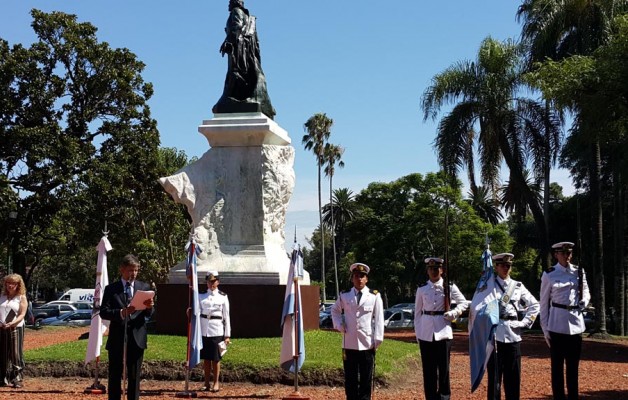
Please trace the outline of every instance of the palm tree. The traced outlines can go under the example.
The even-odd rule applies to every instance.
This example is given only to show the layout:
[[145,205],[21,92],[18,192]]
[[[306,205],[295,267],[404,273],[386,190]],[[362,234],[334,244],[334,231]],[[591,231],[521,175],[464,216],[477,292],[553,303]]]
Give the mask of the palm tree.
[[471,187],[468,193],[469,198],[464,200],[474,209],[478,216],[494,225],[498,224],[503,217],[503,215],[500,209],[500,202],[493,198],[487,187],[481,186]]
[[332,217],[333,219],[333,225],[335,228],[335,236],[337,239],[336,243],[339,243],[339,251],[338,258],[341,259],[344,255],[346,249],[345,238],[345,232],[347,224],[354,219],[356,211],[356,204],[353,192],[347,188],[341,188],[333,190],[333,201],[323,206],[323,221],[328,227],[332,227]]
[[[522,200],[519,194],[520,190],[514,181],[508,181],[499,189],[499,200],[508,214],[514,215],[515,222],[522,222],[529,213],[530,208],[526,202]],[[537,202],[540,206],[541,200],[540,187],[538,183],[534,182],[531,176],[530,171],[526,169],[523,173],[526,181],[526,185],[533,191],[537,199]]]
[[324,153],[325,145],[331,133],[331,128],[333,124],[333,120],[327,117],[325,113],[317,113],[308,119],[304,125],[304,129],[308,133],[302,137],[302,143],[305,149],[313,152],[316,159],[318,170],[318,205],[321,240],[321,279],[323,302],[326,302],[326,293],[325,286],[326,277],[325,272],[324,239],[324,229],[322,219],[321,176],[321,170],[325,162]]
[[425,91],[422,98],[423,119],[435,118],[444,104],[454,104],[453,109],[440,121],[435,142],[439,163],[446,174],[456,177],[459,169],[472,163],[473,147],[477,146],[479,156],[481,181],[495,195],[498,189],[500,167],[504,160],[509,169],[511,180],[517,183],[519,194],[530,207],[540,238],[539,249],[548,249],[548,239],[543,212],[533,191],[527,186],[524,174],[527,158],[527,147],[533,144],[528,138],[532,131],[541,129],[545,120],[545,110],[539,103],[517,96],[523,85],[521,78],[522,69],[520,48],[511,41],[500,42],[488,37],[481,44],[476,61],[460,61],[434,77],[431,85]]
[[[530,61],[541,61],[547,58],[558,60],[573,55],[589,55],[600,46],[606,43],[610,36],[612,20],[615,16],[626,12],[627,0],[591,0],[587,1],[571,0],[525,0],[517,12],[517,18],[523,20],[522,37],[529,47]],[[576,120],[579,127],[586,130],[583,135],[590,145],[589,182],[591,193],[593,236],[593,263],[599,270],[594,270],[596,289],[594,289],[596,305],[600,313],[598,320],[600,333],[606,334],[605,297],[603,262],[603,235],[601,196],[601,164],[600,141],[596,127],[586,123],[577,116]]]
[[[329,177],[329,190],[330,202],[333,209],[333,187],[332,183],[336,162],[340,168],[344,168],[344,163],[341,159],[345,149],[340,146],[327,143],[324,150],[325,165],[324,174]],[[339,287],[336,252],[335,233],[334,214],[332,211],[331,216],[331,231],[334,267],[335,276],[336,298],[337,300],[339,297]]]

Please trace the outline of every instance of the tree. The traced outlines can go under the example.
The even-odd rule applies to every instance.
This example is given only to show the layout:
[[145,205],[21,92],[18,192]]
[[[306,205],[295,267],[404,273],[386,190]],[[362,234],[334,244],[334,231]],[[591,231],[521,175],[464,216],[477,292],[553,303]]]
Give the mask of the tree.
[[346,242],[346,229],[347,225],[354,217],[356,213],[356,204],[353,192],[347,188],[341,188],[333,190],[333,201],[327,204],[323,208],[323,221],[328,227],[335,226],[335,232],[336,244],[338,248],[338,258],[342,259],[346,252],[347,243]]
[[326,301],[325,273],[324,232],[324,228],[322,220],[322,204],[321,175],[321,171],[325,163],[324,152],[326,143],[331,133],[331,128],[333,124],[333,120],[329,118],[323,113],[317,113],[306,121],[304,128],[307,133],[302,139],[302,143],[306,150],[311,150],[315,156],[318,170],[318,204],[321,244],[321,263],[322,291],[323,301]]
[[545,108],[536,102],[518,95],[523,86],[521,58],[521,49],[510,41],[501,43],[489,37],[481,43],[476,61],[460,61],[434,77],[431,84],[424,92],[421,103],[425,119],[436,118],[442,106],[449,103],[454,104],[453,109],[440,121],[435,142],[439,163],[446,173],[455,177],[462,166],[473,164],[473,147],[477,146],[483,184],[495,194],[498,188],[499,172],[503,160],[508,167],[511,180],[530,209],[537,227],[539,240],[538,248],[543,252],[548,252],[548,240],[544,216],[537,197],[527,184],[523,172],[526,166],[526,150],[537,143],[529,138],[539,135],[548,120]]
[[498,224],[503,217],[503,215],[500,209],[500,202],[494,199],[487,188],[483,186],[471,186],[471,187],[468,193],[468,199],[464,200],[473,208],[477,215],[484,220],[494,225]]
[[[24,275],[28,265],[29,275],[49,257],[76,255],[83,242],[88,240],[93,249],[107,220],[112,231],[120,227],[141,226],[144,220],[142,202],[150,198],[156,187],[159,135],[147,103],[153,92],[152,85],[142,80],[143,63],[127,49],[113,49],[106,43],[97,41],[95,26],[77,21],[76,16],[57,12],[48,13],[32,10],[33,28],[39,40],[27,48],[17,44],[12,47],[0,38],[0,181],[4,187],[1,203],[8,203],[18,214],[13,251],[16,271]],[[114,248],[129,248],[129,243],[115,241]],[[65,265],[72,263],[71,258],[66,258]]]
[[[345,149],[340,146],[327,143],[324,150],[325,164],[324,172],[329,179],[329,191],[330,203],[333,209],[333,186],[332,182],[335,171],[335,166],[338,162],[338,167],[343,168],[345,163],[341,159]],[[336,234],[334,219],[334,212],[331,213],[330,229],[332,241],[333,258],[335,278],[336,294],[336,299],[338,299],[340,294],[339,289],[336,250],[336,244],[335,240]],[[324,209],[320,210],[324,213]]]
[[[528,42],[533,60],[541,60],[547,57],[552,60],[559,60],[575,55],[589,56],[609,40],[613,18],[626,12],[627,1],[594,0],[585,2],[574,0],[561,1],[551,0],[527,0],[519,7],[518,16],[524,20],[522,36]],[[593,240],[594,263],[599,269],[599,273],[594,269],[596,302],[599,312],[599,329],[602,334],[606,334],[605,317],[605,297],[603,263],[603,222],[601,196],[601,173],[600,126],[593,122],[599,117],[583,109],[590,106],[582,101],[583,92],[567,100],[578,114],[575,119],[575,131],[581,132],[590,145],[588,169],[589,173],[589,185],[593,207],[592,223],[595,234]],[[552,100],[556,98],[547,92],[550,85],[545,84],[544,94],[547,99]]]

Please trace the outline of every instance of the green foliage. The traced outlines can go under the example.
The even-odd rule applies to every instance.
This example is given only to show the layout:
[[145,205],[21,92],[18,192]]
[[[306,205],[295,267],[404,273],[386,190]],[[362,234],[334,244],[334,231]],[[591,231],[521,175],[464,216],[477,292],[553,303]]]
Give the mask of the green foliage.
[[142,79],[144,65],[129,49],[114,49],[96,38],[97,28],[86,22],[78,22],[76,16],[58,12],[46,13],[34,9],[32,26],[39,39],[28,48],[18,44],[11,46],[0,38],[0,189],[1,219],[3,225],[9,210],[17,210],[18,216],[12,235],[15,239],[12,251],[16,271],[24,274],[29,266],[28,281],[32,277],[42,285],[67,285],[86,286],[94,284],[95,248],[106,224],[114,250],[109,256],[115,260],[127,253],[140,253],[149,280],[163,281],[168,269],[182,256],[175,256],[175,249],[183,246],[187,230],[180,206],[175,206],[158,184],[157,178],[173,172],[187,163],[186,155],[173,149],[159,150],[159,134],[147,103],[153,92],[152,85]]

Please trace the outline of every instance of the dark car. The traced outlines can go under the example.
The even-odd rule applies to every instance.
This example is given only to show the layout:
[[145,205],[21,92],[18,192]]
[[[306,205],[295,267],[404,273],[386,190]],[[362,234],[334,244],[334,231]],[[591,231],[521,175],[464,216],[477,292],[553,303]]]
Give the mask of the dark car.
[[44,319],[40,322],[42,326],[90,326],[92,314],[91,310],[76,310],[76,311],[65,313],[61,315]]
[[39,327],[42,320],[52,317],[56,317],[66,313],[76,311],[76,307],[69,304],[54,304],[50,305],[39,307],[33,309],[34,321],[34,326]]

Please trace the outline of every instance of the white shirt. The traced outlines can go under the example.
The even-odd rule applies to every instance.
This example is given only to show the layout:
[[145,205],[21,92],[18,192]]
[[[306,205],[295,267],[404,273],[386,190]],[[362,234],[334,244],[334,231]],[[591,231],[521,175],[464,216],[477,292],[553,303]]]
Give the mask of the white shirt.
[[201,310],[201,314],[207,316],[200,319],[202,336],[213,337],[218,336],[231,337],[229,301],[227,294],[217,289],[213,291],[209,290],[205,293],[199,294],[199,301]]
[[[495,332],[497,341],[507,343],[519,342],[522,340],[521,335],[522,328],[512,328],[508,322],[515,322],[502,319],[504,316],[511,317],[517,317],[520,310],[526,310],[524,318],[520,321],[529,329],[536,319],[540,309],[539,303],[523,284],[508,277],[504,280],[496,276],[496,280],[504,291],[497,287],[497,298],[500,304],[500,318]],[[502,302],[502,297],[506,294],[510,292],[510,285],[515,285],[510,300],[506,302]]]
[[357,290],[353,288],[340,294],[340,296],[331,308],[331,312],[334,328],[343,334],[343,348],[347,349],[362,350],[366,350],[379,347],[383,340],[384,336],[384,328],[383,303],[380,295],[377,291],[371,292],[366,286],[361,290],[362,294],[359,305],[356,299]]
[[[414,323],[415,333],[417,340],[430,341],[439,341],[445,339],[453,339],[453,333],[450,322],[445,319],[444,315],[430,315],[422,313],[425,311],[445,311],[445,295],[442,277],[436,282],[428,281],[425,285],[421,286],[417,289],[415,301],[415,316]],[[461,315],[468,307],[467,301],[457,286],[453,283],[450,287],[450,304],[456,303],[455,309],[451,310],[455,313],[456,317]]]
[[[582,333],[586,330],[583,316],[581,310],[587,306],[590,300],[590,294],[585,273],[583,269],[583,286],[582,300],[578,296],[578,267],[572,264],[564,267],[558,263],[549,270],[543,273],[541,281],[540,306],[541,326],[544,333],[551,332],[573,335]],[[579,308],[570,310],[552,306],[551,303],[554,303],[566,306],[578,306]]]
[[[0,322],[5,322],[8,314],[12,311],[15,313],[15,319],[19,315],[19,311],[21,299],[21,295],[15,295],[10,301],[7,296],[3,294],[0,298]],[[17,327],[21,327],[25,325],[24,318],[20,323],[15,326]]]

